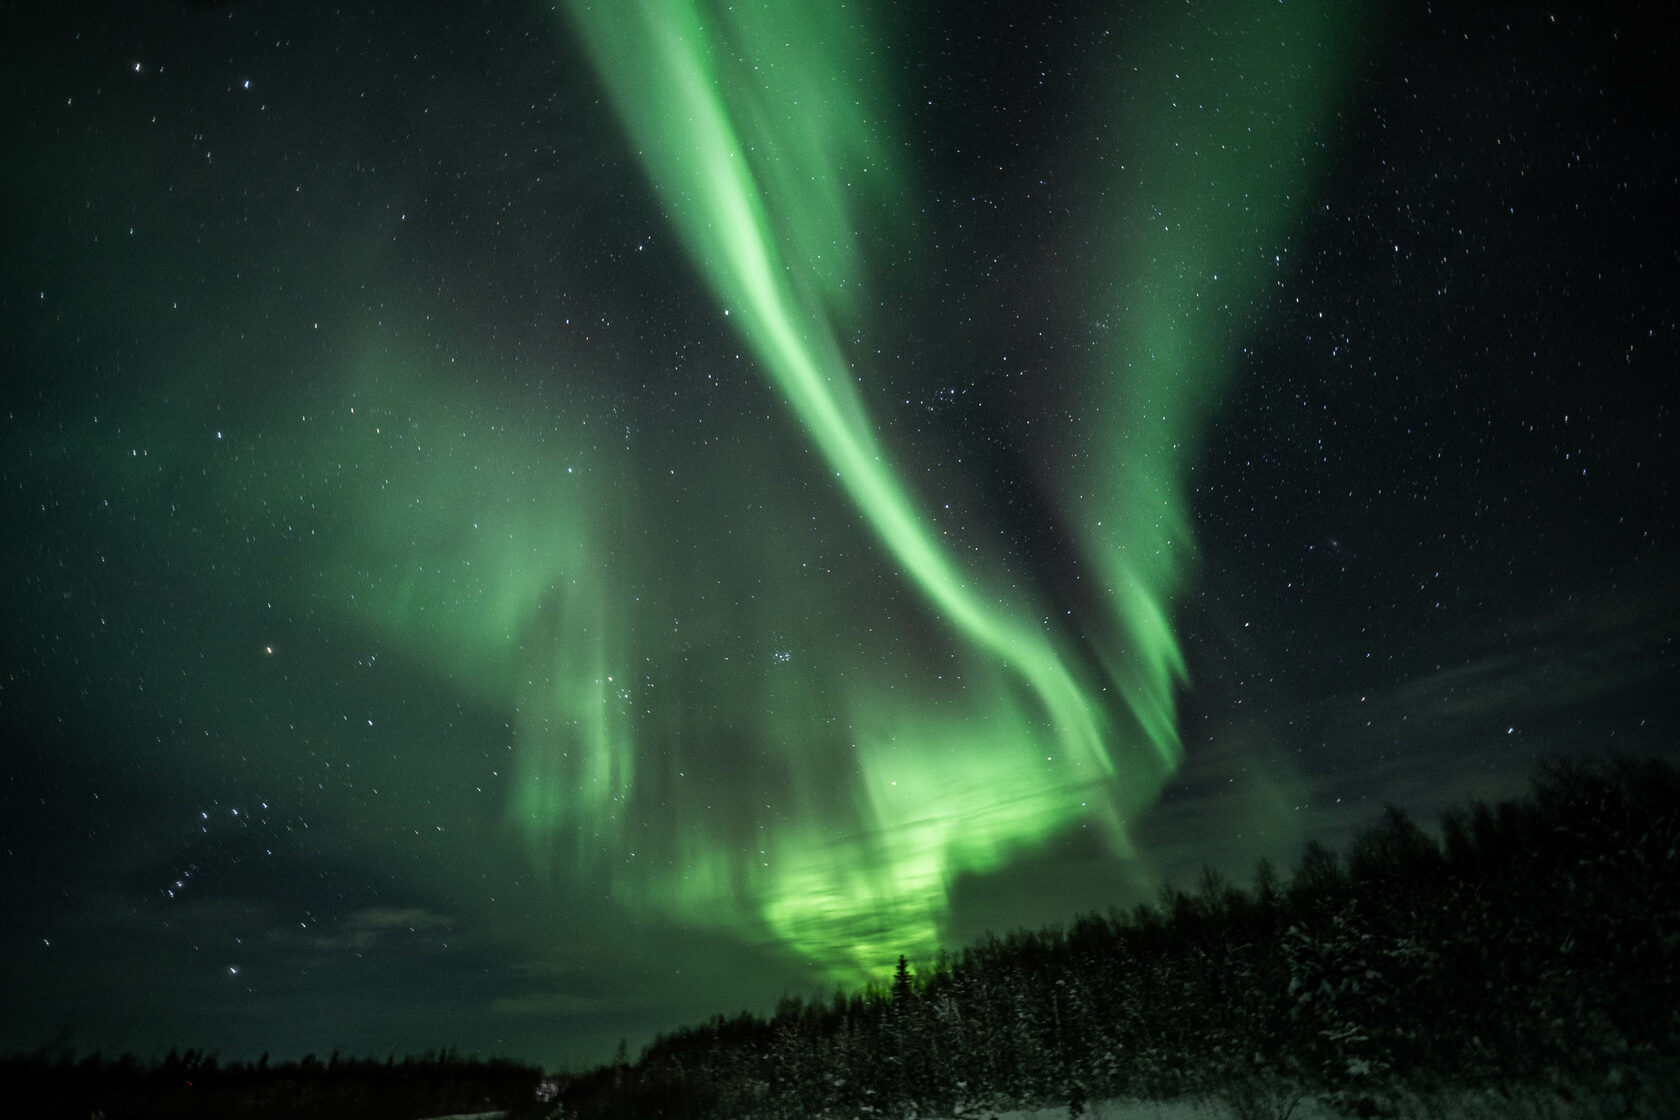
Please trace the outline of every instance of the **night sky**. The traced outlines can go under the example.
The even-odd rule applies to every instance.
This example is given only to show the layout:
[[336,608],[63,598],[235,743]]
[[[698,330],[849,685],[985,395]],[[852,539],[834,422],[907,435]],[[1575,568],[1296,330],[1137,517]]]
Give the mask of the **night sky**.
[[1514,796],[1552,753],[1655,752],[1675,760],[1680,589],[1675,449],[1680,171],[1664,3],[1354,4],[1236,0],[1162,4],[459,3],[0,4],[2,601],[0,1049],[218,1050],[224,1059],[459,1049],[554,1064],[592,1062],[679,1024],[869,979],[980,937],[1140,902],[1210,866],[1241,882],[1261,856],[1289,865],[1309,837],[1338,843],[1394,802],[1425,823],[1466,799]]

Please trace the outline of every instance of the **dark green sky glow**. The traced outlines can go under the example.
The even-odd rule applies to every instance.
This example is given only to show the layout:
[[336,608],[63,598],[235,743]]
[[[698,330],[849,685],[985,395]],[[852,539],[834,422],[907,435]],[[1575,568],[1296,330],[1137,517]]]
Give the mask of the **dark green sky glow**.
[[593,1059],[682,1021],[887,974],[895,958],[1147,898],[1207,863],[1235,876],[1315,835],[1335,840],[1392,800],[1417,813],[1514,789],[1551,750],[1674,750],[1674,593],[1675,143],[1639,8],[1457,14],[1316,2],[1066,7],[655,3],[304,9],[237,1],[5,16],[4,347],[4,828],[6,1045],[384,1053],[449,1045],[552,1062]]
[[[948,889],[959,874],[990,871],[1069,828],[1096,825],[1116,854],[1131,854],[1126,823],[1181,762],[1174,692],[1185,676],[1170,618],[1191,545],[1183,471],[1236,348],[1231,306],[1252,307],[1313,180],[1312,146],[1340,91],[1339,72],[1358,51],[1340,6],[1232,4],[1161,20],[1135,36],[1131,72],[1095,84],[1091,120],[1112,130],[1101,161],[1114,177],[1090,223],[1109,244],[1089,313],[1121,320],[1116,340],[1062,372],[1085,396],[1077,437],[1089,450],[1057,488],[1055,513],[1092,579],[1096,612],[1055,620],[1007,550],[955,531],[905,477],[859,390],[877,363],[850,346],[870,292],[853,218],[884,194],[888,212],[915,199],[884,140],[901,130],[877,95],[886,85],[858,16],[795,2],[726,8],[660,3],[573,6],[574,17],[658,194],[704,279],[876,541],[892,579],[918,593],[937,633],[938,655],[882,675],[865,635],[899,627],[857,612],[852,633],[829,631],[840,602],[815,632],[784,618],[790,648],[770,654],[794,680],[769,704],[755,687],[726,689],[722,725],[763,745],[752,765],[775,789],[720,818],[681,826],[632,876],[640,898],[697,920],[743,908],[783,941],[848,981],[875,975],[901,951],[930,957],[940,944]],[[664,636],[634,651],[563,648],[550,685],[560,696],[519,771],[518,812],[541,848],[560,830],[586,849],[633,847],[648,815],[685,816],[689,794],[663,786],[660,806],[642,804],[633,771],[640,743],[667,759],[685,727],[640,727],[625,688],[611,688],[610,666],[645,665],[664,677],[684,646]],[[863,651],[799,672],[815,647]],[[604,565],[598,549],[584,549],[573,584]],[[754,733],[773,707],[798,713]],[[619,598],[585,581],[592,602]],[[824,715],[850,717],[831,731]]]

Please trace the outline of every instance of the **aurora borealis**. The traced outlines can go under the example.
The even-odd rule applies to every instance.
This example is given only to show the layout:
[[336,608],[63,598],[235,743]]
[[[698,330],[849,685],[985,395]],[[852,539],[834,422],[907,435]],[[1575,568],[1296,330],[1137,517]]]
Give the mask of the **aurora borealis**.
[[[1143,62],[1124,82],[1138,108],[1115,115],[1115,200],[1091,216],[1115,275],[1098,280],[1124,324],[1117,340],[1064,374],[1090,384],[1080,425],[1092,459],[1057,478],[1049,532],[1073,537],[1094,580],[1092,612],[1047,625],[1043,596],[1011,577],[1007,549],[956,542],[894,463],[859,392],[873,363],[846,353],[869,288],[854,213],[903,202],[910,192],[881,141],[895,131],[873,94],[884,87],[857,16],[788,3],[711,9],[691,4],[578,5],[573,14],[659,197],[701,274],[880,548],[888,579],[912,585],[939,636],[928,665],[960,664],[951,696],[940,696],[941,671],[904,671],[911,703],[866,663],[828,666],[790,702],[800,713],[849,712],[844,734],[830,741],[810,725],[773,724],[751,771],[787,775],[775,799],[793,804],[794,828],[752,823],[760,848],[688,831],[643,889],[655,904],[680,900],[707,914],[742,893],[778,937],[820,962],[849,961],[866,978],[905,949],[930,957],[939,947],[945,894],[958,874],[989,870],[1084,819],[1125,853],[1125,817],[1148,802],[1181,755],[1173,698],[1184,668],[1169,616],[1191,542],[1183,509],[1185,456],[1231,359],[1230,301],[1257,302],[1262,262],[1312,181],[1309,147],[1338,92],[1337,71],[1357,50],[1340,7],[1233,5],[1150,25],[1137,35]],[[556,827],[616,850],[632,843],[629,821],[658,811],[634,806],[635,718],[615,724],[600,693],[557,681],[563,721],[588,731],[544,739],[545,762],[521,767],[521,821],[544,847]],[[600,680],[605,663],[561,656],[557,676]],[[758,723],[750,707],[726,718],[734,730]],[[1113,89],[1091,111],[1100,120],[1121,95]],[[663,667],[673,650],[640,659]]]
[[5,494],[7,571],[7,996],[27,1008],[6,1043],[375,1052],[452,1044],[552,1061],[590,1058],[684,1020],[873,977],[978,936],[1142,900],[1207,863],[1235,876],[1396,801],[1415,812],[1514,789],[1548,751],[1673,750],[1674,498],[1668,377],[1675,359],[1672,121],[1652,105],[1640,11],[1465,14],[1293,1],[1057,8],[666,2],[312,12],[236,2],[8,16]]

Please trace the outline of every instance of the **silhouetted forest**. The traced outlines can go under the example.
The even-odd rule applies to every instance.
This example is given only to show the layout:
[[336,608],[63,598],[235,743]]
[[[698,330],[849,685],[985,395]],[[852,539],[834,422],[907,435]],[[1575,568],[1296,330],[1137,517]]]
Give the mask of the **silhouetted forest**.
[[409,1118],[505,1109],[514,1117],[636,1118],[979,1117],[1025,1105],[1066,1104],[1072,1117],[1099,1098],[1220,1097],[1236,1117],[1283,1116],[1304,1095],[1347,1115],[1389,1115],[1419,1095],[1543,1089],[1585,1116],[1673,1117],[1680,1097],[1680,770],[1662,761],[1553,762],[1540,768],[1526,799],[1446,814],[1435,839],[1395,807],[1353,840],[1345,856],[1311,843],[1287,878],[1263,862],[1246,890],[1206,873],[1196,891],[1167,890],[1155,906],[1083,917],[1069,926],[991,939],[916,969],[902,959],[891,984],[812,1003],[787,997],[772,1017],[722,1017],[657,1038],[638,1059],[548,1081],[533,1067],[438,1054],[415,1059],[224,1065],[192,1050],[155,1064],[43,1054],[0,1061],[9,1106],[21,1116]]
[[1543,1087],[1587,1115],[1675,1116],[1680,1082],[1680,772],[1666,762],[1556,762],[1540,768],[1526,799],[1445,815],[1438,842],[1395,807],[1354,839],[1344,857],[1311,843],[1287,880],[1263,862],[1246,891],[1207,873],[1196,891],[1168,890],[1156,906],[1081,918],[1070,926],[995,938],[913,971],[902,959],[892,985],[813,1004],[787,998],[772,1018],[719,1018],[657,1039],[633,1066],[622,1061],[569,1081],[563,1096],[567,1116],[732,1118],[980,1116],[1023,1105],[1067,1104],[1072,1117],[1097,1098],[1205,1094],[1222,1098],[1237,1116],[1281,1115],[1303,1094],[1350,1115],[1383,1115],[1408,1095]]

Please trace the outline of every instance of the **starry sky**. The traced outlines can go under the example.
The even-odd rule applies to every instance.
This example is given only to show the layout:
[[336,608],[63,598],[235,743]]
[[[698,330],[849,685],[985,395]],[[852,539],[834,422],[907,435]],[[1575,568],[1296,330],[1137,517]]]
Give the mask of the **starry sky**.
[[296,4],[232,2],[0,5],[4,659],[0,661],[1,1047],[384,1054],[450,1047],[556,1065],[587,1063],[681,1023],[867,980],[979,937],[1140,902],[1210,866],[1242,882],[1262,856],[1288,865],[1308,837],[1337,843],[1392,802],[1424,821],[1467,799],[1517,795],[1536,761],[1558,752],[1679,754],[1675,686],[1680,593],[1674,441],[1680,155],[1660,75],[1673,42],[1655,4],[1352,5],[1320,0],[1113,4],[695,2]]

